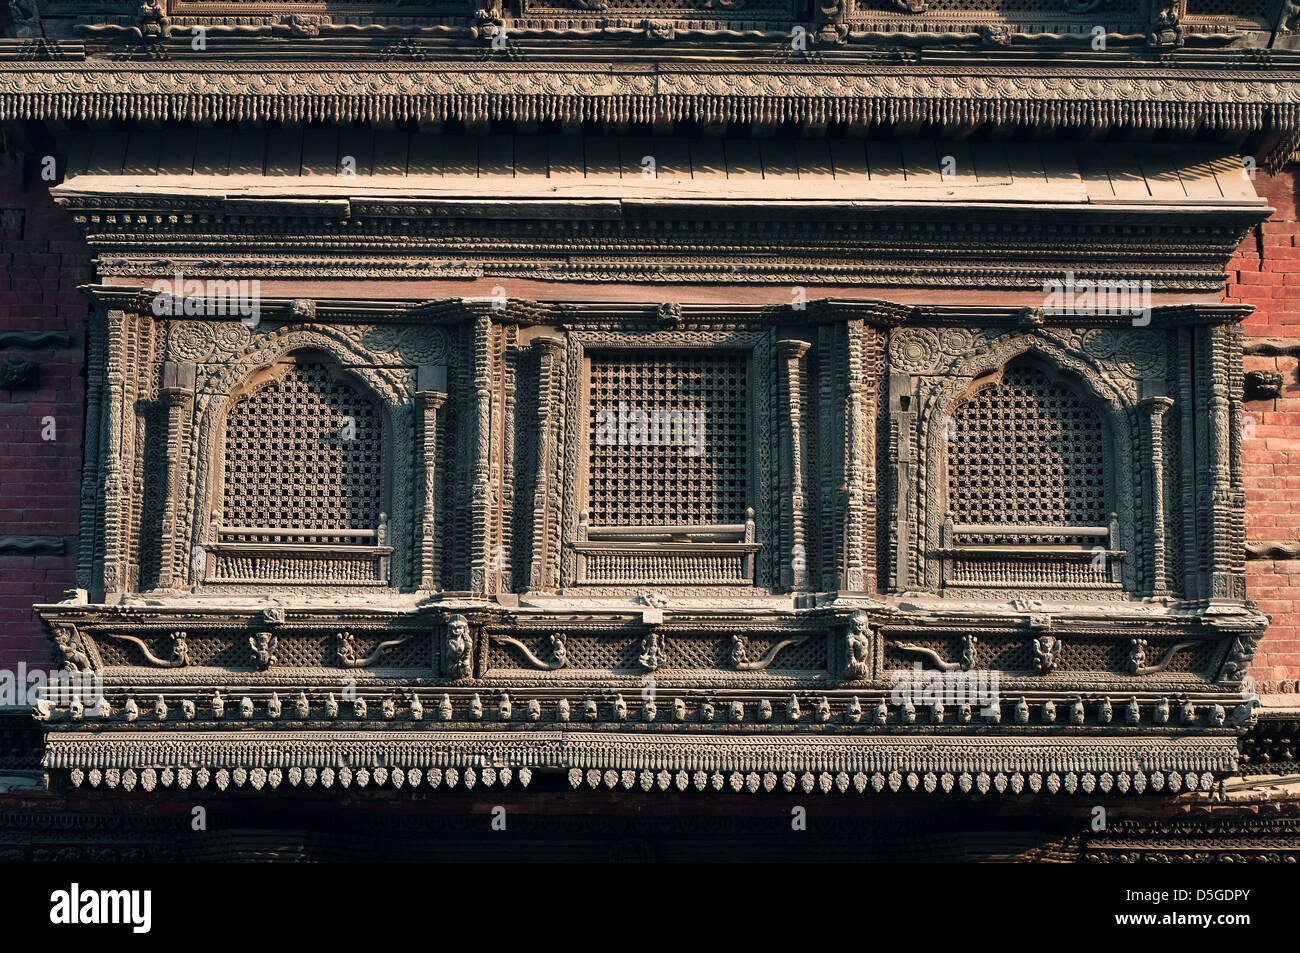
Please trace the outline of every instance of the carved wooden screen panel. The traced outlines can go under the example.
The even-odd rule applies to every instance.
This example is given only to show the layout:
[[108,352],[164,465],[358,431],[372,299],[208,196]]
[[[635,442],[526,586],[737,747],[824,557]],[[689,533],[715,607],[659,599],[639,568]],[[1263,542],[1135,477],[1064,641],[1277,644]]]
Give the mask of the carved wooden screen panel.
[[614,586],[667,585],[698,586],[753,586],[758,549],[750,491],[750,353],[683,348],[650,352],[622,351],[592,353],[587,366],[585,504],[575,543],[578,584]]
[[[309,363],[290,365],[283,375],[234,405],[229,415],[224,466],[223,510],[226,526],[314,530],[342,529],[374,530],[378,525],[382,504],[382,423],[378,405],[346,383],[334,378],[325,364]],[[346,542],[344,536],[307,536],[289,533],[276,536],[287,541]],[[271,542],[267,533],[240,535],[243,541]]]
[[226,420],[219,527],[208,581],[257,582],[376,583],[386,580],[384,446],[384,422],[380,405],[322,361],[296,360],[277,365],[268,379],[233,404]]
[[592,526],[712,526],[743,522],[748,504],[748,360],[744,355],[704,354],[697,351],[652,356],[602,355],[593,357],[590,366],[588,502]]
[[[1003,525],[1102,526],[1107,518],[1104,433],[1101,419],[1088,400],[1030,365],[1010,365],[996,383],[978,390],[954,410],[949,453],[949,509],[956,524]],[[1001,534],[985,538],[986,542],[1028,542],[1038,539],[1032,534]]]
[[946,427],[947,493],[941,568],[944,587],[1013,585],[1076,588],[1114,588],[1120,581],[1118,531],[1111,513],[1106,427],[1096,405],[1085,395],[1026,361],[1010,364],[990,382],[978,386],[954,408]]

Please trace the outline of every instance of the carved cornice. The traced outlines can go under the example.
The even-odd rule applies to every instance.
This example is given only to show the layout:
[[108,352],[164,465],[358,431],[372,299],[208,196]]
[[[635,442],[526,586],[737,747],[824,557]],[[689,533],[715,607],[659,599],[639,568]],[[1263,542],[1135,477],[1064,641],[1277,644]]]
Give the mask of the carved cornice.
[[1226,130],[1300,129],[1300,84],[1288,70],[1180,69],[1175,75],[1160,68],[1004,66],[761,66],[587,63],[575,66],[462,63],[440,69],[418,64],[269,63],[252,69],[239,65],[86,62],[0,63],[0,119],[75,119],[210,122],[391,122],[397,120],[482,122],[495,119],[658,123],[669,121],[947,124],[982,123],[1082,126],[1122,125],[1140,129],[1205,127]]

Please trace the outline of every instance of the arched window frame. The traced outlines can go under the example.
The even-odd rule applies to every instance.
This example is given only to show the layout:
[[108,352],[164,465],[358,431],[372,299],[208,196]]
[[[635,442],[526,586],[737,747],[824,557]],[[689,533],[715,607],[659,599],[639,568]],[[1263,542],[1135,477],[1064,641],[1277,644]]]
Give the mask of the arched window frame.
[[[209,422],[214,438],[206,497],[207,540],[199,577],[204,584],[391,585],[393,551],[389,521],[395,492],[393,473],[394,424],[390,404],[358,370],[342,363],[336,353],[309,345],[285,350],[234,383]],[[223,514],[228,420],[238,403],[287,373],[292,365],[323,364],[332,376],[375,404],[382,429],[381,444],[382,489],[377,524],[372,530],[319,533],[336,539],[329,542],[307,542],[300,539],[281,542],[232,542],[222,537],[234,535]],[[242,566],[281,561],[291,568],[273,578],[234,574],[221,570],[227,557],[243,558]],[[295,575],[292,566],[319,567],[319,571]],[[298,531],[282,533],[286,537],[301,537],[313,534]],[[281,528],[269,527],[260,535],[273,536]],[[352,541],[339,541],[339,537],[350,537]]]
[[1108,434],[1106,470],[1110,475],[1110,500],[1115,519],[1108,521],[1104,570],[1094,582],[1035,587],[1018,580],[989,574],[978,586],[972,585],[968,593],[1010,598],[1033,592],[1053,593],[1054,597],[1121,598],[1137,590],[1142,555],[1136,530],[1143,508],[1136,450],[1141,445],[1136,388],[1105,365],[1036,334],[1006,336],[987,350],[966,355],[922,378],[919,413],[924,484],[911,505],[917,507],[921,532],[915,552],[918,580],[927,589],[944,591],[949,552],[945,547],[946,466],[945,461],[946,423],[957,403],[969,393],[972,386],[1013,363],[1027,359],[1092,401]]

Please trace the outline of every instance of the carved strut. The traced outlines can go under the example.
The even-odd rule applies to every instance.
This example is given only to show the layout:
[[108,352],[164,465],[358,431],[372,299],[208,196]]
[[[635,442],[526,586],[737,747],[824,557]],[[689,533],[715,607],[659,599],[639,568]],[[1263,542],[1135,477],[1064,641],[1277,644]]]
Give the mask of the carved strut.
[[341,667],[350,669],[368,667],[378,661],[382,654],[390,649],[402,644],[410,638],[410,634],[397,639],[383,641],[377,644],[368,655],[362,658],[357,658],[354,653],[351,642],[351,635],[346,633],[340,636],[340,643],[337,650]]
[[148,663],[156,667],[167,668],[175,668],[184,667],[188,661],[187,653],[174,651],[171,659],[162,659],[154,655],[147,644],[139,638],[124,634],[106,632],[105,634],[112,638],[129,642],[137,646],[144,656]]
[[1191,641],[1176,644],[1170,647],[1155,665],[1144,665],[1134,659],[1130,659],[1129,667],[1132,675],[1146,675],[1158,672],[1167,667],[1175,653],[1184,649],[1196,646],[1199,642]]
[[974,636],[967,635],[963,639],[963,646],[960,660],[956,662],[948,662],[943,659],[933,650],[924,647],[907,644],[899,644],[894,647],[899,651],[918,654],[932,661],[938,670],[948,672],[960,670],[968,671],[975,665],[977,640]]
[[509,636],[500,635],[492,637],[492,641],[501,644],[509,645],[519,650],[529,664],[539,670],[552,671],[566,667],[568,663],[567,654],[558,651],[552,661],[546,662],[538,657],[522,642]]
[[778,654],[788,646],[800,644],[807,640],[808,636],[800,636],[782,640],[774,643],[759,659],[736,662],[736,668],[740,671],[762,671],[771,665]]

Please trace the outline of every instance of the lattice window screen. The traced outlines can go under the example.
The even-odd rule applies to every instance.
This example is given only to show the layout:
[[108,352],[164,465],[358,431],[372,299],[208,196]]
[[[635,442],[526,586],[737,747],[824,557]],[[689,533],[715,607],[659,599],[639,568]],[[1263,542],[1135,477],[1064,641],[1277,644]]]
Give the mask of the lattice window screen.
[[[376,529],[383,504],[382,421],[379,406],[350,385],[335,378],[324,363],[298,363],[233,406],[227,420],[224,470],[223,525],[278,529]],[[357,542],[355,538],[282,534],[251,534],[226,538],[246,542]],[[345,418],[352,418],[351,439],[345,439]]]
[[[744,522],[747,504],[748,438],[747,356],[684,351],[661,355],[627,354],[593,356],[590,365],[588,504],[592,526],[676,525],[718,525]],[[650,424],[638,430],[637,411],[650,415]],[[694,441],[673,437],[684,433]]]
[[[1058,527],[1106,525],[1108,519],[1103,424],[1087,399],[1051,379],[1031,365],[1015,364],[1006,369],[999,383],[978,390],[955,409],[947,443],[949,508],[955,524],[1038,524]],[[957,542],[1046,542],[1029,536],[984,537]]]

